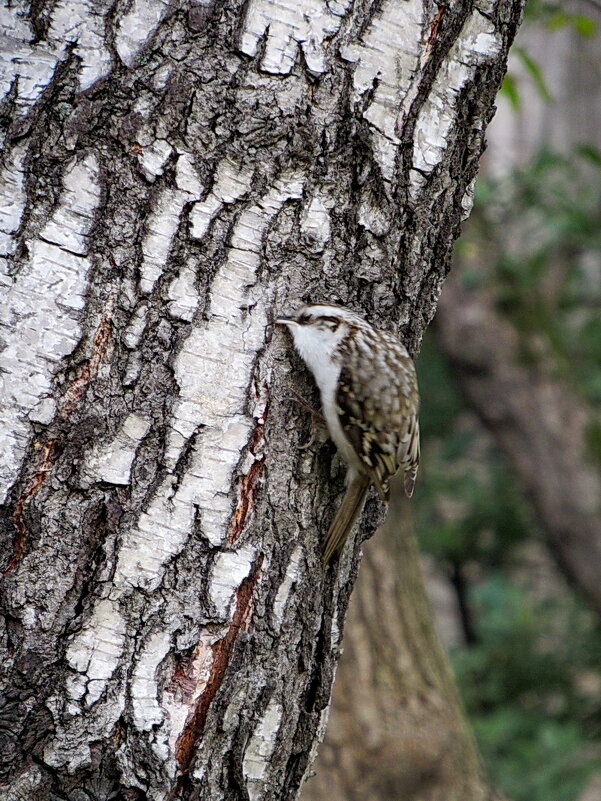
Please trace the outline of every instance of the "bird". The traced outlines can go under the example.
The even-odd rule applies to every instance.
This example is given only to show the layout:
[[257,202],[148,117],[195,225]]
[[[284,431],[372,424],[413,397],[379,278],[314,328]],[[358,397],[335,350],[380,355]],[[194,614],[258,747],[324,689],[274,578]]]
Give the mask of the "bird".
[[389,500],[391,479],[400,474],[405,494],[412,497],[420,456],[419,433],[419,395],[415,366],[404,345],[391,333],[374,327],[361,315],[343,306],[327,304],[310,304],[302,307],[291,316],[277,319],[276,324],[286,327],[291,334],[295,348],[313,375],[321,396],[323,412],[329,433],[347,467],[345,495],[325,538],[323,550],[324,568],[340,552],[363,507],[369,488],[373,483],[384,502]]

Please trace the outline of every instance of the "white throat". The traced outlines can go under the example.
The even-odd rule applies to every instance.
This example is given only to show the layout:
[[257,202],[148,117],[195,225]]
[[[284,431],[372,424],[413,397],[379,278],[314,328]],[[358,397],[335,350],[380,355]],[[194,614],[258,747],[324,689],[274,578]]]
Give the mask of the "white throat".
[[318,329],[314,326],[294,325],[289,326],[293,337],[295,347],[313,374],[323,398],[324,394],[333,393],[337,383],[340,372],[340,362],[335,356],[336,349],[343,335],[343,331],[329,332]]
[[341,359],[336,354],[337,347],[346,333],[342,324],[337,331],[325,331],[312,326],[293,325],[290,328],[294,341],[295,347],[313,374],[321,395],[322,408],[330,434],[335,443],[340,454],[350,467],[360,471],[361,467],[353,447],[342,429],[339,418],[339,412],[336,398],[341,367]]

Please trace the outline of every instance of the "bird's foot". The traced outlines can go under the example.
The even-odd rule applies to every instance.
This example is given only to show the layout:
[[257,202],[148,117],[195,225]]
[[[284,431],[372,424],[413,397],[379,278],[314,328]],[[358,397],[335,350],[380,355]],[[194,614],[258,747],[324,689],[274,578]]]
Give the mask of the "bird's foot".
[[315,440],[318,423],[325,423],[325,419],[322,414],[313,408],[309,402],[294,390],[290,390],[292,394],[292,401],[293,399],[309,412],[311,416],[311,434],[309,440],[305,443],[298,446],[300,450],[305,450],[311,447]]

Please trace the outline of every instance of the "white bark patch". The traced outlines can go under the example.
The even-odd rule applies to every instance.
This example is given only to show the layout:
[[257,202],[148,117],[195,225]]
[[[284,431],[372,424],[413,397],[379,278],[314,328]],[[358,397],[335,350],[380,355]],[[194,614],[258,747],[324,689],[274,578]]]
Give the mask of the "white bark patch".
[[331,647],[333,651],[338,648],[341,642],[341,636],[340,629],[338,623],[338,619],[337,615],[332,615],[331,638]]
[[331,231],[330,217],[328,207],[331,207],[331,202],[326,197],[315,194],[301,217],[301,227],[304,232],[308,236],[323,249],[330,239]]
[[443,62],[427,99],[421,109],[416,122],[414,144],[411,192],[414,197],[425,179],[423,175],[432,171],[440,161],[447,146],[449,132],[455,120],[455,114],[458,97],[463,88],[473,77],[477,66],[496,57],[502,45],[502,41],[490,19],[476,9],[464,24],[462,31]]
[[180,500],[177,496],[171,497],[175,480],[175,476],[168,476],[146,511],[141,514],[136,527],[124,533],[114,581],[114,591],[120,595],[137,587],[142,588],[150,592],[156,589],[162,581],[165,564],[180,552],[191,530],[193,520],[194,508]]
[[[202,426],[202,433],[194,450],[191,467],[182,480],[176,498],[189,505],[191,515],[195,504],[202,510],[201,525],[203,534],[214,545],[221,543],[227,530],[231,514],[230,488],[234,471],[255,423],[245,412],[247,389],[257,352],[264,342],[267,313],[264,294],[260,293],[255,300],[252,294],[261,257],[262,240],[269,223],[287,199],[301,197],[303,181],[299,175],[290,174],[281,177],[259,202],[242,213],[233,232],[228,257],[217,272],[210,291],[207,311],[209,319],[193,329],[176,360],[174,370],[180,391],[165,457],[167,466],[172,469],[188,439]],[[224,394],[224,364],[228,373],[227,390]],[[250,303],[253,311],[247,312]]]
[[324,739],[327,727],[331,706],[329,703],[322,711],[320,715],[320,719],[316,731],[316,735],[312,745],[306,770],[303,777],[303,785],[312,774],[310,769],[316,759],[319,746]]
[[139,443],[146,435],[150,428],[150,421],[132,413],[125,420],[121,429],[111,442],[102,445],[94,449],[90,456],[84,469],[86,476],[93,481],[104,481],[111,484],[120,485],[129,485],[131,469]]
[[140,290],[142,294],[148,294],[152,291],[166,264],[175,234],[178,228],[182,211],[187,198],[187,193],[178,190],[167,188],[162,191],[150,216],[147,225],[147,232],[142,244],[143,258],[141,269]]
[[18,89],[17,104],[23,111],[36,102],[51,81],[57,66],[64,59],[67,48],[74,46],[80,62],[79,85],[82,90],[89,88],[93,83],[110,72],[112,65],[111,54],[104,41],[105,15],[111,3],[106,0],[61,0],[52,8],[46,42],[35,45],[29,44],[36,38],[25,13],[20,13],[19,7],[7,8],[5,4],[0,22],[0,38],[2,42],[0,49],[0,99],[5,95],[14,79],[18,77]]
[[178,159],[176,167],[176,182],[177,188],[189,194],[193,198],[198,198],[204,193],[204,187],[201,182],[191,154],[184,151],[178,151]]
[[372,126],[374,149],[384,177],[388,180],[392,178],[396,154],[400,142],[396,132],[396,124],[404,100],[411,87],[419,62],[423,46],[421,42],[424,22],[424,7],[421,0],[387,0],[380,14],[375,17],[367,31],[361,35],[361,43],[353,43],[341,49],[342,58],[357,63],[354,74],[354,97],[357,102],[365,92],[372,90],[376,79],[378,84],[364,115]]
[[132,350],[136,348],[139,343],[145,328],[148,312],[148,306],[143,302],[136,310],[132,316],[122,336],[123,342],[128,349]]
[[29,420],[40,423],[47,426],[52,420],[56,412],[56,401],[50,397],[46,397],[41,399],[40,399],[28,416]]
[[98,699],[104,690],[118,663],[122,650],[125,631],[125,620],[118,610],[118,601],[139,586],[151,592],[160,585],[163,575],[165,564],[179,552],[185,543],[192,522],[191,509],[169,496],[174,479],[171,475],[162,487],[163,494],[159,494],[141,516],[136,529],[123,532],[123,544],[119,553],[110,599],[100,601],[92,613],[88,627],[75,637],[68,651],[68,660],[72,667],[81,673],[81,678],[72,679],[70,686],[71,697],[78,700],[83,694],[81,687],[86,687],[85,701],[89,705]]
[[[123,645],[124,620],[118,610],[120,601],[139,587],[151,593],[161,585],[166,565],[183,549],[199,510],[202,533],[214,544],[223,543],[232,514],[231,491],[233,475],[256,422],[245,412],[247,392],[257,352],[264,342],[267,313],[264,292],[252,297],[265,229],[287,199],[302,197],[303,178],[293,173],[282,176],[262,199],[241,215],[233,233],[227,260],[219,269],[210,290],[207,321],[193,328],[173,367],[180,387],[180,397],[173,416],[171,439],[166,460],[167,468],[173,470],[188,439],[198,430],[198,440],[190,457],[190,466],[178,484],[174,473],[166,477],[135,527],[122,531],[122,540],[109,599],[98,603],[92,614],[89,626],[76,636],[69,649],[69,664],[82,675],[68,684],[75,705],[80,698],[89,705],[100,697],[117,665]],[[238,585],[250,573],[254,552],[248,546],[217,558],[208,593],[225,619],[231,614],[232,598]],[[170,740],[173,745],[186,720],[174,701],[170,708]],[[144,702],[139,706],[140,721],[153,718],[157,710],[149,699],[155,689],[146,684]],[[167,760],[174,750],[165,751],[167,733],[161,730],[153,738],[153,748]],[[151,656],[145,657],[146,671],[161,652],[161,638]],[[228,371],[227,394],[224,398],[224,368]],[[78,761],[84,758],[73,751],[68,758]],[[201,674],[209,661],[201,660]]]
[[467,188],[465,193],[462,199],[462,220],[466,220],[470,216],[473,206],[474,202],[475,182],[475,177]]
[[[24,187],[24,160],[27,150],[24,144],[13,148],[12,152],[7,153],[6,165],[0,173],[0,257],[12,255],[17,245],[13,235],[19,227],[24,209],[26,197]],[[11,279],[3,279],[0,274],[0,284]]]
[[264,714],[252,735],[246,748],[243,760],[243,774],[246,780],[246,787],[251,801],[256,801],[263,797],[266,786],[264,781],[275,747],[277,736],[283,715],[283,706],[272,698],[267,706]]
[[73,717],[65,724],[62,715],[62,699],[58,697],[49,697],[45,703],[52,713],[57,734],[44,748],[43,759],[49,766],[57,768],[66,768],[68,772],[73,773],[78,770],[90,766],[91,760],[90,743],[107,737],[123,712],[125,705],[125,698],[122,691],[97,702],[96,715],[80,715]]
[[48,40],[54,40],[63,51],[68,44],[76,43],[78,56],[81,60],[79,83],[82,90],[87,89],[100,78],[109,73],[112,65],[112,58],[109,50],[105,44],[105,15],[111,3],[94,0],[60,0],[52,9],[51,22],[48,35]]
[[360,202],[357,217],[359,223],[366,229],[378,236],[383,236],[390,230],[390,220],[388,216],[382,212],[382,209],[373,203],[369,197],[363,197]]
[[284,578],[278,589],[274,603],[273,610],[273,621],[274,627],[278,632],[282,623],[286,605],[290,595],[291,590],[298,578],[300,565],[300,560],[303,552],[301,546],[296,546],[292,553],[290,561],[287,566]]
[[152,35],[168,11],[170,6],[169,0],[134,0],[131,10],[123,17],[117,29],[115,45],[118,53],[123,62],[129,67],[133,66],[136,57],[145,43]]
[[198,302],[198,296],[195,284],[196,274],[192,267],[188,266],[184,266],[181,270],[179,275],[171,282],[168,292],[169,301],[168,309],[169,313],[172,317],[190,322],[193,318]]
[[30,259],[22,268],[0,303],[0,334],[7,327],[6,338],[9,344],[2,354],[2,370],[0,374],[0,396],[3,400],[3,413],[0,422],[0,502],[4,500],[24,455],[30,433],[30,427],[27,416],[43,397],[51,398],[53,373],[56,364],[74,349],[82,332],[76,312],[83,308],[87,276],[90,264],[85,256],[88,247],[87,234],[100,198],[97,160],[89,154],[84,160],[74,163],[64,176],[64,189],[57,208],[37,239],[29,243]]
[[211,222],[221,210],[225,204],[231,204],[246,194],[250,188],[254,170],[250,168],[240,168],[230,160],[226,158],[218,165],[213,187],[206,199],[201,203],[196,203],[190,216],[191,224],[191,237],[198,239],[204,238]]
[[[185,204],[199,199],[202,187],[194,170],[191,158],[184,153],[178,157],[176,168],[176,184],[185,188],[164,188],[159,195],[155,207],[148,220],[146,235],[142,243],[143,259],[141,269],[140,290],[142,294],[148,294],[152,291],[166,264],[173,242],[174,237],[180,223]],[[153,164],[153,169],[161,169],[165,162],[160,160]],[[161,151],[166,159],[168,155],[167,151]]]
[[347,0],[335,3],[325,3],[320,0],[305,0],[301,3],[296,0],[251,0],[246,16],[245,27],[241,37],[240,50],[251,57],[256,54],[260,40],[266,36],[265,52],[261,63],[262,70],[278,74],[288,74],[296,62],[298,46],[302,49],[308,69],[315,74],[321,74],[325,69],[325,41],[339,30],[343,17],[349,5]]
[[81,693],[82,685],[75,682],[70,683],[71,697],[78,700],[82,697],[88,707],[98,700],[108,680],[114,671],[122,652],[125,638],[125,621],[118,609],[117,602],[107,599],[98,602],[89,621],[82,631],[76,636],[68,648],[66,654],[67,661],[73,669],[84,676],[83,683],[85,691]]
[[13,9],[7,9],[5,4],[0,20],[0,36],[2,43],[0,50],[0,100],[8,93],[14,81],[18,78],[17,106],[25,112],[39,97],[50,82],[60,60],[60,56],[50,52],[48,48],[32,46],[28,43],[33,39],[33,31],[27,22]]
[[218,554],[213,565],[209,587],[209,595],[219,618],[226,619],[231,618],[231,608],[234,595],[244,578],[249,575],[255,554],[255,549],[249,546],[245,546],[234,552],[225,551]]
[[[131,686],[131,694],[134,724],[141,731],[148,731],[162,723],[165,715],[158,701],[159,690],[157,680],[157,670],[169,651],[172,637],[168,631],[163,631],[152,635],[142,650],[135,666]],[[168,754],[164,752],[163,759],[167,758]]]
[[156,177],[163,174],[163,169],[169,157],[173,151],[172,146],[164,139],[156,139],[148,145],[143,147],[137,158],[143,173],[150,182],[154,181]]

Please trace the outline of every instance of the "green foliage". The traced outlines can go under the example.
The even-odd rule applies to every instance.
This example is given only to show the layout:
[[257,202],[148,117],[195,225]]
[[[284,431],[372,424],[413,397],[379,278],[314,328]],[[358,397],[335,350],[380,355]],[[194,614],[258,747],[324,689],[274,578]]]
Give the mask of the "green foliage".
[[[458,391],[450,368],[431,334],[426,337],[418,362],[422,394],[427,400],[421,412],[424,464],[416,490],[417,527],[423,548],[444,565],[460,565],[464,575],[471,576],[468,598],[477,639],[475,644],[456,648],[453,656],[458,682],[491,780],[514,801],[575,801],[588,777],[597,769],[601,753],[601,636],[595,617],[581,606],[568,588],[553,586],[531,592],[522,552],[538,533],[508,467],[471,418]],[[592,676],[591,686],[587,686],[586,677]]]
[[565,5],[549,2],[545,0],[527,0],[524,12],[524,20],[526,24],[533,23],[546,28],[550,31],[554,31],[567,27],[571,27],[580,35],[588,38],[593,37],[597,34],[598,28],[594,19],[584,15],[571,13],[565,9]]
[[[555,367],[565,379],[576,384],[591,402],[601,401],[601,326],[598,321],[601,304],[601,227],[599,223],[601,188],[601,153],[591,146],[581,146],[570,158],[545,150],[526,168],[501,181],[481,181],[476,196],[475,212],[467,240],[483,262],[490,265],[487,281],[494,287],[500,309],[511,318],[524,336],[524,360],[540,359],[542,336],[547,350],[553,353]],[[512,241],[507,242],[501,237],[508,226],[512,231]]]
[[[518,58],[541,98],[547,102],[549,102],[553,99],[546,82],[543,74],[537,62],[522,48],[516,45],[512,48],[512,52]],[[500,92],[501,95],[506,97],[514,110],[518,110],[521,105],[521,100],[518,81],[513,73],[508,72],[505,76]]]
[[499,93],[501,96],[506,97],[514,111],[516,111],[520,108],[521,102],[518,86],[515,76],[511,72],[507,72],[505,76]]
[[590,745],[591,736],[598,736],[601,707],[601,693],[593,697],[581,689],[578,680],[579,671],[584,671],[600,644],[599,634],[592,630],[590,616],[569,597],[551,598],[536,602],[501,573],[493,573],[472,595],[479,614],[479,644],[469,649],[460,649],[455,656],[455,666],[459,681],[464,690],[464,699],[491,777],[514,801],[573,801],[598,762],[599,750],[593,755]]
[[[570,27],[579,35],[586,38],[595,38],[598,34],[598,26],[596,21],[589,16],[571,13],[562,5],[541,0],[527,0],[524,13],[524,25],[533,24],[544,27],[550,32]],[[553,99],[545,81],[544,76],[537,62],[521,47],[514,45],[511,52],[517,56],[526,74],[533,84],[541,98],[547,102]],[[514,110],[518,110],[521,106],[520,84],[514,73],[510,71],[506,75],[499,95],[506,97]]]
[[540,97],[547,102],[551,101],[552,97],[540,68],[536,61],[522,48],[518,46],[514,46],[512,51],[519,59],[533,83]]
[[[417,528],[423,549],[433,555],[450,577],[462,576],[462,585],[455,585],[470,619],[463,621],[471,644],[455,648],[453,658],[459,685],[491,780],[513,801],[576,801],[588,779],[601,765],[601,628],[597,619],[548,566],[545,580],[533,575],[529,557],[541,535],[512,473],[463,402],[450,367],[431,334],[426,336],[418,364],[423,402],[421,413],[423,462],[416,488]],[[563,380],[584,399],[592,414],[586,434],[591,454],[601,464],[601,151],[585,142],[567,156],[543,150],[529,165],[503,180],[479,180],[476,185],[474,213],[455,249],[463,283],[474,288],[485,287],[495,297],[499,311],[509,317],[519,333],[523,360],[544,374]],[[569,26],[582,37],[598,36],[596,21],[546,0],[526,0],[525,21],[552,32]],[[521,70],[545,102],[553,99],[537,61],[522,48],[514,48]],[[512,71],[506,75],[501,91],[515,111],[522,105],[521,82]]]
[[537,719],[512,709],[508,709],[474,722],[476,734],[486,753],[487,766],[492,781],[503,789],[513,801],[573,801],[582,790],[585,781],[593,772],[592,760],[584,760],[582,754],[586,741],[579,726],[573,723],[559,724],[544,717]]
[[427,400],[420,412],[420,424],[425,455],[416,492],[418,515],[418,529],[421,533],[423,547],[442,560],[457,564],[471,559],[482,560],[489,565],[501,563],[514,545],[530,535],[531,524],[524,502],[496,449],[488,442],[483,444],[466,415],[464,403],[458,392],[450,368],[431,335],[425,337],[418,363],[421,393]]

